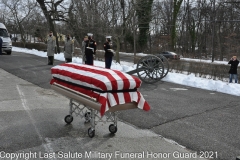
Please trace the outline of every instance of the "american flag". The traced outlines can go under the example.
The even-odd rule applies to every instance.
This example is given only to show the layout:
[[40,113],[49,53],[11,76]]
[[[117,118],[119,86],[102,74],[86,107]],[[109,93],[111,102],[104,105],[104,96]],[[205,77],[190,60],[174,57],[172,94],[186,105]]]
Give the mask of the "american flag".
[[50,83],[56,83],[79,92],[87,95],[94,98],[101,104],[101,108],[100,113],[103,116],[105,112],[109,110],[109,108],[119,104],[123,104],[132,102],[136,102],[138,105],[137,107],[146,111],[150,110],[150,106],[145,100],[141,93],[137,90],[141,85],[141,81],[136,77],[117,70],[108,69],[100,67],[82,64],[72,63],[66,63],[52,67],[51,71],[53,78]]

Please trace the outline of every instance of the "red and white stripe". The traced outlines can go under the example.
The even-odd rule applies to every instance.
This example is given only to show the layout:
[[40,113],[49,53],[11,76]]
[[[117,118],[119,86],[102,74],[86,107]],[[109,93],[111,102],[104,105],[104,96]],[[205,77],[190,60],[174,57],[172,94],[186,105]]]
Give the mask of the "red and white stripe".
[[[113,70],[100,67],[93,66],[80,64],[70,63],[66,63],[61,65],[56,66],[51,69],[52,75],[54,77],[76,84],[104,91],[129,89],[140,88],[141,82],[138,78],[122,72],[117,70]],[[69,84],[53,79],[50,83],[58,83],[65,86],[95,98],[102,104],[101,109],[101,116],[111,107],[119,104],[123,104],[128,103],[133,101],[138,103],[138,108],[146,110],[150,110],[150,107],[143,97],[140,92],[136,91],[137,92],[128,92],[108,93],[110,92],[105,93],[101,93],[95,92],[88,90]]]

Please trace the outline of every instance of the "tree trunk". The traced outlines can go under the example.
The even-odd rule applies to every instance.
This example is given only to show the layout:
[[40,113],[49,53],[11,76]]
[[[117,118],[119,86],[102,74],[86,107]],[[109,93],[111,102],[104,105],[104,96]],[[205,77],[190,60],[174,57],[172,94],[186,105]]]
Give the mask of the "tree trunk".
[[120,45],[120,38],[118,37],[115,38],[116,42],[116,46],[117,46],[116,50],[116,54],[114,55],[115,57],[116,63],[117,61],[120,65],[120,56],[119,58],[120,47],[121,43]]
[[218,30],[219,28],[218,33],[216,33],[218,45],[219,47],[219,60],[222,61],[223,61],[223,55],[221,41],[221,32],[220,25],[219,23],[219,27]]
[[173,51],[175,51],[176,47],[176,26],[177,16],[179,12],[179,10],[183,0],[174,0],[174,4],[173,17],[172,24],[171,39],[171,46]]

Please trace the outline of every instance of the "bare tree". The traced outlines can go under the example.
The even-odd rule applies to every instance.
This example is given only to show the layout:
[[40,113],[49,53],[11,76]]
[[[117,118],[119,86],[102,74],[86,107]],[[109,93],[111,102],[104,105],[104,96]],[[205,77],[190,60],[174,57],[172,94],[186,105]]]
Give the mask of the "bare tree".
[[58,43],[58,38],[54,23],[56,21],[67,21],[66,16],[67,12],[65,11],[66,9],[65,5],[63,3],[64,0],[36,0],[42,10],[44,15],[47,20],[49,27],[49,28],[53,33],[56,37],[57,51],[57,53],[60,53],[59,42]]
[[[174,50],[184,56],[197,57],[209,57],[222,60],[232,54],[240,55],[239,51],[240,31],[239,25],[240,3],[234,0],[170,0],[149,0],[145,1],[141,0],[71,0],[67,1],[61,0],[0,0],[2,2],[0,19],[7,25],[10,31],[21,33],[22,40],[26,41],[26,34],[36,34],[44,40],[45,35],[47,31],[52,30],[58,39],[57,32],[60,33],[70,34],[74,36],[78,42],[82,41],[84,36],[89,32],[94,33],[94,38],[98,44],[98,49],[103,49],[103,45],[106,35],[112,35],[114,44],[114,49],[116,50],[115,59],[120,63],[119,54],[120,51],[127,51],[136,53],[136,51],[148,53],[158,53],[164,50]],[[45,25],[47,23],[49,27],[44,27]],[[36,1],[38,5],[36,8]]]
[[84,35],[89,32],[93,32],[95,40],[98,42],[98,49],[103,49],[103,44],[105,40],[105,35],[111,35],[112,37],[113,43],[116,50],[115,58],[117,62],[120,62],[119,57],[119,52],[121,48],[121,44],[127,45],[126,41],[126,33],[132,33],[132,29],[129,28],[133,9],[132,4],[130,0],[104,0],[106,1],[98,0],[87,1],[85,0],[72,0],[71,7],[70,6],[71,11],[69,11],[69,20],[68,25],[80,41]]
[[34,1],[30,0],[1,0],[1,1],[5,6],[5,14],[8,15],[7,20],[8,21],[14,25],[20,33],[21,35],[21,40],[25,46],[26,41],[26,37],[25,32],[26,34],[25,23],[33,16],[33,12],[32,12],[36,6],[36,4]]

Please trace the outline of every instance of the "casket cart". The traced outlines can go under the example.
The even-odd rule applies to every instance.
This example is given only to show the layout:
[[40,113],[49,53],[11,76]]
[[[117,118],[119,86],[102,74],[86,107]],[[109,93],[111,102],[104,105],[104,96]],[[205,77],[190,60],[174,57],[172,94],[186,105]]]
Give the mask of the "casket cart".
[[81,118],[85,118],[85,122],[90,122],[91,126],[88,130],[89,137],[94,137],[95,133],[95,125],[99,122],[113,122],[109,126],[109,130],[112,134],[117,132],[117,120],[115,112],[122,110],[125,110],[137,108],[147,111],[151,108],[150,107],[140,92],[137,89],[141,86],[141,81],[136,77],[120,71],[108,69],[100,67],[73,63],[65,63],[51,68],[53,79],[50,81],[52,89],[56,91],[70,99],[70,103],[69,104],[70,108],[69,113],[65,118],[65,123],[70,124],[73,120],[73,115],[80,116]]

